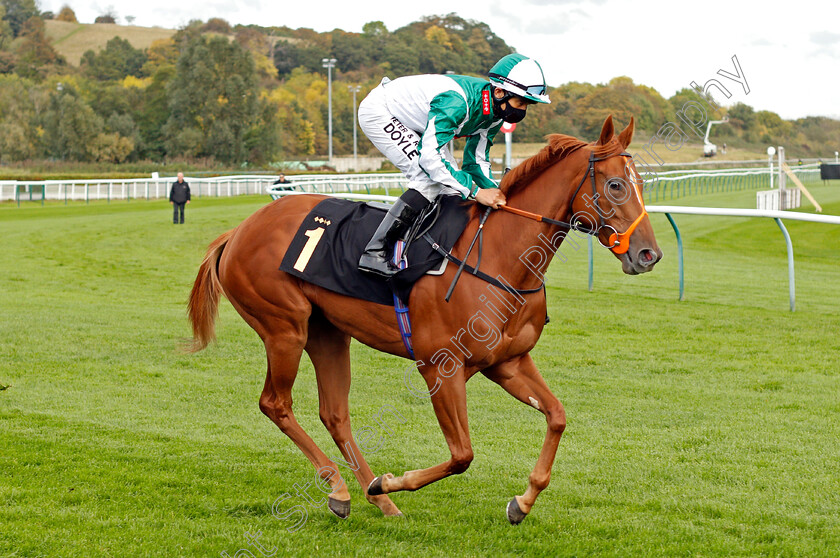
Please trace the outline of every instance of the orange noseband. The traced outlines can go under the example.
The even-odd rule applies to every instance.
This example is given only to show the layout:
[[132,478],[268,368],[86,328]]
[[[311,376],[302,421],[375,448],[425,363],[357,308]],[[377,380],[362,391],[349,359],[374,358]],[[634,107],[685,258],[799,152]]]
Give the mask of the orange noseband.
[[647,213],[644,208],[641,213],[625,232],[619,233],[615,231],[610,235],[608,248],[616,254],[623,254],[627,252],[629,248],[629,243],[630,237]]

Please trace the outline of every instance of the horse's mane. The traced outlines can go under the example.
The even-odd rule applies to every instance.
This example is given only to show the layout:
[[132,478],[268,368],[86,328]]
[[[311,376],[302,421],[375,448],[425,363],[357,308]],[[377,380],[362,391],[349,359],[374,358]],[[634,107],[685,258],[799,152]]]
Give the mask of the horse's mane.
[[538,175],[550,166],[563,159],[581,148],[590,147],[597,158],[621,154],[626,148],[618,141],[618,137],[614,135],[606,144],[588,143],[575,137],[561,134],[552,134],[546,137],[548,144],[535,155],[529,158],[506,174],[501,181],[500,189],[507,196],[528,184]]

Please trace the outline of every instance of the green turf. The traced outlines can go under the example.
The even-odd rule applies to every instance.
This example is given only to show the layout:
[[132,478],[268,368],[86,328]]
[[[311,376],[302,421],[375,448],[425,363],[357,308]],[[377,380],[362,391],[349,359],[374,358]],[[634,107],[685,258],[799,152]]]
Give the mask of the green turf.
[[[272,503],[286,492],[293,495],[280,509],[304,503],[293,488],[314,479],[310,463],[256,407],[266,368],[260,341],[226,302],[222,304],[217,343],[198,355],[179,355],[173,348],[188,332],[184,303],[207,244],[268,201],[265,197],[197,200],[188,207],[185,226],[172,226],[167,202],[0,206],[0,311],[0,556],[217,556],[249,547],[244,533],[261,531],[264,547],[292,556],[836,556],[840,551],[840,424],[840,316],[840,226],[788,222],[796,254],[797,312],[788,312],[786,255],[782,235],[771,220],[677,216],[686,244],[686,302],[677,301],[676,242],[664,215],[652,219],[666,257],[651,275],[623,276],[613,255],[596,251],[594,292],[587,291],[585,246],[552,263],[548,288],[551,322],[533,354],[550,386],[565,404],[569,422],[557,455],[552,482],[522,526],[508,526],[503,505],[524,489],[544,436],[544,419],[479,376],[468,385],[471,433],[476,458],[467,473],[394,498],[407,517],[387,520],[365,501],[352,478],[353,512],[347,521],[338,520],[323,507],[308,506],[308,521],[296,531],[272,514]],[[429,403],[410,396],[401,381],[407,362],[354,344],[353,429],[376,425],[372,418],[383,405],[392,405],[407,421],[391,420],[380,450],[365,455],[376,473],[399,473],[441,462],[449,456]],[[305,360],[294,391],[298,420],[331,457],[339,454],[319,420],[312,366]],[[753,206],[754,191],[678,200],[681,204]],[[840,187],[818,187],[811,190],[829,213],[840,214]]]

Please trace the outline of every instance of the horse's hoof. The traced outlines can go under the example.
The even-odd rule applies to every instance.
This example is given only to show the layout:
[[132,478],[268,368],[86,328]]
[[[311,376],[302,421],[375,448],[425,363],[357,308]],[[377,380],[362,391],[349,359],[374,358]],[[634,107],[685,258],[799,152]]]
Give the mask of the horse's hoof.
[[367,491],[368,495],[375,496],[382,495],[384,494],[383,487],[383,476],[377,476],[369,485]]
[[517,525],[521,523],[527,515],[526,513],[522,512],[515,497],[508,503],[506,510],[507,514],[508,521],[513,525]]
[[340,518],[345,519],[350,515],[351,505],[351,500],[342,501],[330,497],[328,501],[328,507],[331,512],[335,515]]

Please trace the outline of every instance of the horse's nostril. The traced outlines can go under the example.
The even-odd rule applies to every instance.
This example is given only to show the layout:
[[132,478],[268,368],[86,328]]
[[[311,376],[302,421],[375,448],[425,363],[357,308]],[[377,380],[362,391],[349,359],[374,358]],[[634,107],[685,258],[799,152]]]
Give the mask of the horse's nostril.
[[648,249],[644,249],[639,252],[639,260],[643,265],[648,266],[652,265],[656,263],[658,259],[656,253],[652,250]]

